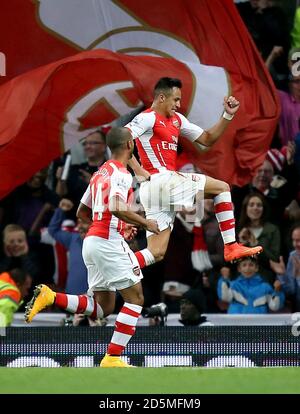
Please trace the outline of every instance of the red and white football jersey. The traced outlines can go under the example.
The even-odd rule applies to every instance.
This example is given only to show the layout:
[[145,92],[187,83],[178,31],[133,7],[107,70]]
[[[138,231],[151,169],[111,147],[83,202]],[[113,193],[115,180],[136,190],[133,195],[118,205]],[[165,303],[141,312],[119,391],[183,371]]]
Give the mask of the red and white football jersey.
[[107,239],[118,239],[122,238],[125,223],[110,212],[108,207],[110,199],[114,196],[118,195],[123,201],[127,203],[133,191],[132,187],[132,176],[121,162],[114,160],[109,160],[102,165],[97,172],[93,174],[88,187],[81,200],[81,203],[92,209],[93,221],[86,236],[98,236]]
[[168,118],[156,113],[153,109],[149,109],[139,114],[129,123],[126,126],[131,132],[133,139],[136,139],[137,146],[142,167],[152,174],[167,170],[175,171],[176,167],[176,163],[178,140],[179,134],[193,142],[203,133],[203,129],[196,125],[191,123],[181,114],[176,112],[174,116]]

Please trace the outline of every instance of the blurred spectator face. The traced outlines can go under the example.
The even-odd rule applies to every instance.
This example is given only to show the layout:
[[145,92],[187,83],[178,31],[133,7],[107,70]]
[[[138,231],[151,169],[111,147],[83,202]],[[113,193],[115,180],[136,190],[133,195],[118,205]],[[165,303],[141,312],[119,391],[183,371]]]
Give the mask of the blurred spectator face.
[[250,220],[257,220],[261,218],[263,213],[263,204],[259,197],[254,196],[249,199],[246,210],[246,213]]
[[24,231],[18,230],[17,231],[13,231],[9,232],[6,233],[4,239],[4,246],[5,250],[9,256],[13,256],[15,257],[19,256],[28,252],[28,247],[26,235]]
[[180,302],[180,311],[181,319],[184,320],[193,320],[199,317],[199,312],[195,305],[188,300],[186,299],[182,299]]
[[252,183],[256,188],[264,190],[270,187],[270,185],[274,175],[274,170],[272,165],[269,161],[265,160],[261,167],[258,170],[254,178],[253,179]]
[[30,178],[27,182],[27,184],[30,188],[34,189],[38,189],[43,186],[44,183],[46,179],[47,175],[45,171],[39,171]]
[[259,5],[259,0],[250,0],[250,3],[253,9],[257,9]]
[[106,149],[106,145],[104,137],[98,132],[94,132],[86,137],[83,143],[84,151],[87,158],[99,158],[104,156]]
[[253,9],[257,9],[262,10],[267,7],[271,7],[273,5],[273,1],[269,0],[250,0],[250,3]]
[[76,228],[77,228],[79,235],[83,240],[89,228],[89,224],[85,223],[80,219],[78,219]]
[[30,289],[32,284],[32,280],[31,276],[27,275],[25,280],[23,284],[18,286],[19,289],[21,293],[21,297],[23,298],[27,296],[28,296],[29,292]]
[[298,253],[300,254],[300,228],[297,228],[293,230],[292,234],[292,238],[293,246],[297,252]]
[[238,271],[246,278],[250,278],[257,273],[258,269],[258,267],[257,263],[249,259],[246,259],[239,263],[238,267]]

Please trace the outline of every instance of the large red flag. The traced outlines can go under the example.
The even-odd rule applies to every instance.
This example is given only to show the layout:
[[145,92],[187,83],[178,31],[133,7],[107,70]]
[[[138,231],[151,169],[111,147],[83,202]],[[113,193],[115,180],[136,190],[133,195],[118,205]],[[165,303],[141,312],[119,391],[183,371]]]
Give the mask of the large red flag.
[[[221,116],[223,96],[233,93],[241,102],[240,111],[224,135],[209,153],[194,160],[204,172],[217,178],[241,185],[249,181],[255,170],[261,163],[268,148],[278,118],[279,106],[276,92],[265,67],[231,0],[143,0],[124,0],[116,2],[89,1],[81,2],[55,0],[51,1],[41,0],[37,2],[12,0],[5,3],[0,28],[1,39],[9,32],[13,21],[14,32],[0,48],[6,56],[8,78],[45,63],[49,64],[14,78],[0,87],[0,198],[7,193],[99,125],[106,124],[134,109],[151,103],[153,85],[162,76],[174,76],[183,79],[183,112],[194,122],[207,129]],[[85,51],[73,56],[77,51]],[[92,51],[86,49],[101,49]]]

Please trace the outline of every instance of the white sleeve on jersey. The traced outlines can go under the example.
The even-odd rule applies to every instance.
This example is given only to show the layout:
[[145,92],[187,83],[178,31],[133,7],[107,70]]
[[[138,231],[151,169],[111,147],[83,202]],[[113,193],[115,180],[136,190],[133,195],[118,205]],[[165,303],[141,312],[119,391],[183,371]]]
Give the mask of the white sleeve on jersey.
[[141,136],[147,131],[152,129],[154,125],[155,121],[155,116],[154,112],[142,112],[134,117],[132,121],[126,125],[124,126],[129,129],[132,135],[133,139],[139,138]]
[[113,196],[117,195],[121,197],[126,203],[127,201],[128,195],[128,191],[130,190],[132,183],[132,178],[131,174],[126,173],[122,172],[119,170],[115,170],[111,176],[111,186],[109,196],[109,201]]
[[85,192],[82,197],[80,202],[88,207],[92,209],[92,194],[90,189],[90,185],[89,184]]
[[180,134],[185,137],[189,140],[193,142],[200,136],[201,136],[204,131],[202,128],[188,121],[188,119],[181,114],[177,113],[181,120]]

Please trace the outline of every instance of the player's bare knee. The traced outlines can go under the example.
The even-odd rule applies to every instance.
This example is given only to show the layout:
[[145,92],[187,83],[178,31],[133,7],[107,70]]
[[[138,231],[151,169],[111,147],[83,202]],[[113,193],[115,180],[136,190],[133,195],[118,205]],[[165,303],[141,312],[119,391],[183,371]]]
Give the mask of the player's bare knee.
[[143,293],[140,292],[138,293],[131,298],[126,300],[129,303],[136,305],[143,306],[144,302],[144,298]]
[[165,254],[164,250],[163,252],[160,248],[154,248],[156,249],[151,249],[151,253],[153,254],[155,261],[156,262],[162,261],[164,258]]
[[137,300],[136,305],[143,306],[144,304],[144,298],[143,294],[140,294],[137,298]]
[[155,258],[155,262],[159,262],[163,260],[165,255],[164,253],[161,253],[156,256],[154,256]]
[[110,305],[106,306],[102,306],[103,314],[104,317],[108,316],[112,314],[113,314],[114,310],[114,306]]
[[219,184],[219,194],[225,192],[230,192],[230,188],[229,184],[225,183],[227,182],[220,181]]

